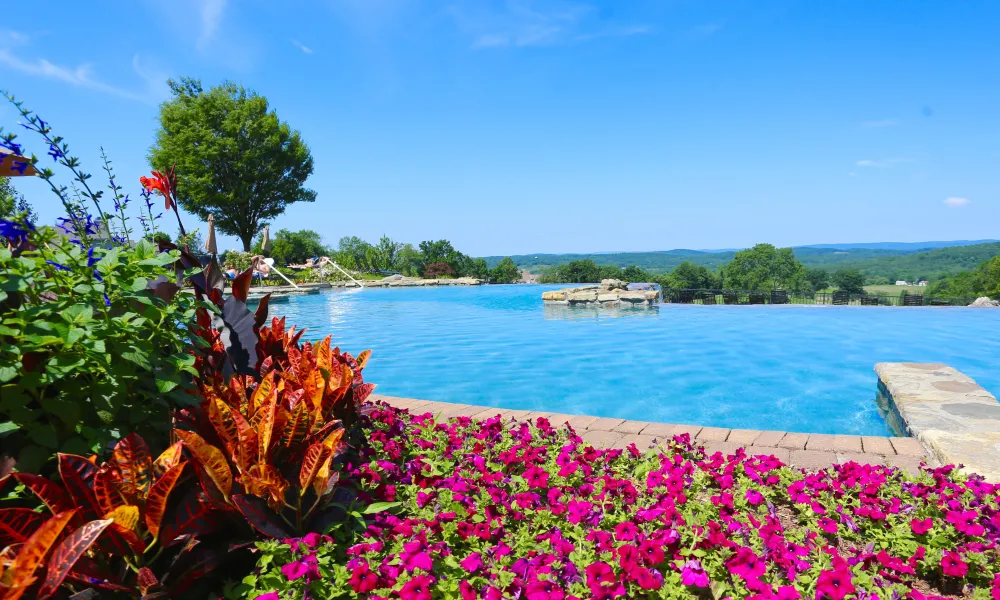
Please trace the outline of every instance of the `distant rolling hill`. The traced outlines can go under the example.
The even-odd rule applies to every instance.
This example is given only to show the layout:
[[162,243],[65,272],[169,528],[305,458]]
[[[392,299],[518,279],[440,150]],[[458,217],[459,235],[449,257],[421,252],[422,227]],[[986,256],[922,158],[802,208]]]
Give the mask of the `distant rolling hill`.
[[[1000,253],[1000,241],[955,241],[904,243],[890,242],[855,244],[824,244],[795,247],[795,255],[808,267],[824,268],[831,271],[842,268],[856,268],[871,277],[885,277],[892,281],[899,279],[911,280],[932,279],[970,269]],[[599,265],[612,265],[622,267],[634,265],[653,273],[667,273],[683,262],[688,261],[716,270],[732,259],[734,251],[706,251],[678,249],[665,251],[574,254],[539,254],[517,255],[511,257],[518,266],[533,272],[575,260],[592,260]],[[502,257],[485,257],[490,267],[494,266]]]

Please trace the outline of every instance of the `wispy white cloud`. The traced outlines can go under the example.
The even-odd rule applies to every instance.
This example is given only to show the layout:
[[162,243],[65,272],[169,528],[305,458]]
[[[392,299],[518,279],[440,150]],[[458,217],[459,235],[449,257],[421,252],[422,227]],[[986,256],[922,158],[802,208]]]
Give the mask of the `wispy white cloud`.
[[447,10],[459,29],[471,38],[471,47],[480,49],[491,48],[540,46],[585,42],[604,38],[632,36],[651,33],[651,28],[641,24],[625,24],[610,22],[600,18],[593,5],[562,0],[508,0],[500,10],[491,10],[483,3],[470,2],[452,4]]
[[581,41],[586,41],[611,37],[627,37],[631,36],[651,34],[653,31],[651,27],[643,25],[636,25],[632,26],[625,26],[613,27],[589,33],[584,33],[577,35],[574,39]]
[[310,55],[314,53],[313,49],[306,46],[297,40],[292,39],[291,42],[294,46],[304,53]]
[[723,29],[723,23],[707,23],[693,28],[689,31],[688,36],[690,38],[698,38],[711,36]]
[[227,2],[227,0],[200,0],[201,34],[199,43],[204,44],[212,40],[217,32],[221,23]]
[[907,158],[900,158],[889,158],[876,160],[870,159],[859,160],[855,164],[859,167],[882,168],[888,168],[900,164],[911,162],[911,160]]
[[958,208],[963,207],[969,204],[970,200],[966,198],[962,197],[948,197],[942,202],[947,206],[953,208]]
[[884,119],[880,120],[866,121],[861,123],[862,127],[871,128],[882,128],[898,126],[901,123],[897,120],[893,119]]
[[17,56],[8,50],[0,49],[0,65],[28,75],[51,80],[139,102],[154,103],[163,97],[166,76],[143,67],[137,54],[133,57],[132,66],[136,74],[145,81],[147,90],[142,93],[105,83],[95,77],[92,65],[82,64],[75,67],[69,67],[58,65],[44,58],[24,59]]
[[27,43],[29,40],[29,36],[25,33],[13,30],[4,29],[0,29],[0,45],[7,46],[18,45]]

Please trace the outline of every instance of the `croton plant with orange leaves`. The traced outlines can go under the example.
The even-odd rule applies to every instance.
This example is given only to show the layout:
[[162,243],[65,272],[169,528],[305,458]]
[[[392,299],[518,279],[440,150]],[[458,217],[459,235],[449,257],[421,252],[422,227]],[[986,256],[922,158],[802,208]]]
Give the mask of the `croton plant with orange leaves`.
[[337,504],[351,497],[348,489],[337,495],[339,479],[338,460],[357,440],[357,434],[347,435],[361,413],[362,404],[376,386],[363,382],[362,370],[371,352],[362,352],[357,359],[332,346],[330,336],[318,344],[298,343],[302,333],[285,329],[285,319],[274,318],[270,327],[260,328],[260,376],[234,375],[228,380],[201,363],[203,377],[197,381],[205,401],[198,409],[184,410],[180,418],[182,429],[175,432],[193,456],[196,472],[206,493],[218,501],[228,503],[240,511],[250,524],[266,537],[288,537],[322,530],[338,518]]
[[176,442],[154,460],[145,441],[133,433],[118,442],[109,461],[97,465],[95,459],[66,454],[58,454],[59,483],[28,473],[12,473],[0,483],[15,482],[30,490],[47,509],[47,514],[27,508],[0,508],[0,599],[9,600],[20,598],[49,598],[56,594],[88,589],[154,598],[170,598],[184,593],[226,558],[225,549],[211,548],[204,537],[236,521],[228,518],[224,507],[211,504],[193,482],[182,441]]

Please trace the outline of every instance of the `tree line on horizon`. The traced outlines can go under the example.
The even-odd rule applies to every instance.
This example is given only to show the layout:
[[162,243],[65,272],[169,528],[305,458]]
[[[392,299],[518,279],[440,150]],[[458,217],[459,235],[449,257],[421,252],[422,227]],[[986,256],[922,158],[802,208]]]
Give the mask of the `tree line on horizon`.
[[[799,292],[813,292],[833,288],[855,294],[865,293],[864,285],[882,285],[890,283],[886,278],[867,278],[862,271],[854,268],[843,268],[832,271],[816,267],[807,267],[795,257],[794,251],[790,248],[779,249],[770,244],[758,244],[752,248],[734,253],[733,259],[716,271],[690,261],[683,262],[667,274],[652,273],[632,264],[624,268],[612,265],[598,265],[591,259],[575,260],[544,270],[540,277],[541,283],[593,283],[612,278],[630,281],[658,283],[665,288],[686,289],[784,290]],[[974,298],[984,296],[1000,299],[1000,254],[983,262],[975,268],[942,277],[929,285],[926,292],[928,296],[956,298]]]
[[758,244],[752,248],[734,253],[732,260],[716,271],[689,261],[683,262],[667,274],[651,273],[633,264],[623,268],[611,265],[598,265],[591,259],[572,261],[546,270],[540,277],[541,283],[592,283],[611,278],[629,281],[659,283],[663,288],[684,289],[782,290],[805,292],[814,292],[834,286],[850,293],[864,293],[864,276],[855,269],[840,269],[833,273],[817,268],[807,268],[796,258],[792,248],[779,249],[770,244]]

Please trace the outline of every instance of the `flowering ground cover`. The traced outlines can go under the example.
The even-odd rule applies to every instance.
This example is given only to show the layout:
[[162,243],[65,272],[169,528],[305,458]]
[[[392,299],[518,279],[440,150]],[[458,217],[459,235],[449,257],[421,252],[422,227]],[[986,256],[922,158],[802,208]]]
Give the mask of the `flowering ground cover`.
[[945,466],[912,479],[891,468],[850,463],[812,474],[789,468],[773,457],[717,454],[708,457],[684,436],[668,441],[658,452],[598,450],[586,444],[569,428],[556,429],[543,417],[530,424],[460,418],[445,423],[382,405],[371,416],[369,462],[350,467],[371,499],[369,519],[333,532],[333,538],[316,534],[297,539],[262,543],[259,568],[232,592],[270,600],[281,598],[391,598],[425,600],[432,598],[556,600],[574,598],[869,598],[999,598],[1000,487],[975,478],[964,479]]

